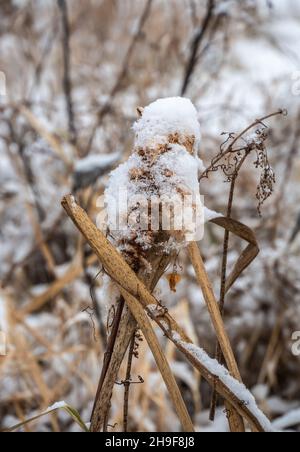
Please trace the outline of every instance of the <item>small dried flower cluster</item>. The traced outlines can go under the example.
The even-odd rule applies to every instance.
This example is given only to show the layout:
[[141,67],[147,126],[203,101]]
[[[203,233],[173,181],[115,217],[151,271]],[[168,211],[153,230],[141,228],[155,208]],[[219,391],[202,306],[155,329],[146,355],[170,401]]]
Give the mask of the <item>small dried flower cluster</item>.
[[[269,134],[269,128],[261,121],[256,121],[261,125],[251,134],[246,137],[246,132],[238,137],[233,133],[222,133],[227,136],[226,140],[221,144],[219,153],[212,159],[211,164],[203,173],[200,178],[208,177],[210,172],[215,172],[221,169],[226,177],[226,182],[231,182],[235,180],[245,159],[254,151],[256,158],[254,162],[254,167],[261,170],[260,180],[257,189],[256,197],[258,201],[258,212],[261,216],[261,208],[265,201],[270,197],[274,190],[274,185],[276,181],[274,172],[269,162],[268,153],[266,146],[266,141]],[[282,112],[278,112],[280,115]]]

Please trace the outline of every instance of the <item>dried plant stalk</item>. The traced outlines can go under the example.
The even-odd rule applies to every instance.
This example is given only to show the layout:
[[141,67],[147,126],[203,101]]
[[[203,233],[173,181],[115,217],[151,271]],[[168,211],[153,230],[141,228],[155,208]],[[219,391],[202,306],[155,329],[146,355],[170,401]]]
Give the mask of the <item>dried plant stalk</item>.
[[136,322],[127,306],[126,305],[120,314],[120,318],[116,328],[116,336],[110,347],[110,351],[105,353],[103,367],[97,392],[95,399],[91,420],[91,432],[98,432],[102,430],[106,430],[106,426],[109,413],[111,399],[114,385],[117,379],[119,370],[132,337],[137,326]]
[[[228,229],[224,232],[223,249],[222,262],[221,273],[221,277],[220,294],[219,307],[220,313],[223,318],[224,315],[225,304],[226,290],[226,283],[227,271],[228,257],[229,243],[230,233]],[[246,152],[236,168],[236,170],[231,177],[231,182],[228,202],[227,209],[227,213],[226,218],[229,219],[231,218],[236,181],[240,170],[248,155],[248,153]],[[214,422],[217,403],[217,394],[215,389],[212,394],[211,400],[210,411],[210,420]],[[215,356],[218,361],[222,363],[222,350],[219,342],[218,341],[216,348]]]
[[[121,319],[108,366],[105,377],[99,387],[96,398],[92,417],[91,428],[95,432],[99,431],[103,428],[110,404],[114,384],[117,378],[119,370],[129,344],[137,327],[137,319],[131,313],[127,306],[126,306]],[[184,431],[193,431],[193,425],[186,408],[176,382],[162,351],[158,341],[146,316],[147,323],[143,332],[150,347],[169,391]],[[151,277],[143,275],[144,281],[149,288],[153,290],[169,262],[170,257],[165,257],[156,258],[155,273]]]
[[[212,387],[216,381],[216,388],[218,393],[233,406],[238,413],[246,419],[254,430],[261,432],[265,431],[264,424],[259,416],[245,404],[245,401],[240,399],[224,381],[223,381],[187,348],[183,344],[192,344],[192,342],[169,313],[164,313],[162,317],[155,315],[150,308],[155,307],[159,310],[160,305],[155,298],[147,289],[113,246],[104,236],[91,221],[88,216],[76,203],[72,196],[68,196],[63,199],[62,204],[67,213],[86,239],[106,269],[108,273],[118,286],[130,309],[136,317],[142,323],[143,318],[145,323],[148,315],[144,312],[144,308],[150,317],[157,323],[164,333],[186,357],[193,366],[198,369]],[[141,329],[146,336],[144,325],[140,324]]]
[[[225,329],[221,313],[205,268],[199,248],[196,242],[192,242],[188,247],[189,255],[196,274],[197,278],[202,290],[205,301],[207,305],[216,334],[228,368],[231,373],[237,380],[242,381],[240,373],[231,347],[229,338]],[[244,432],[245,430],[243,420],[239,414],[228,406],[227,408],[230,412],[229,421],[232,432]]]
[[183,401],[182,396],[175,379],[171,371],[167,360],[163,352],[151,325],[150,321],[141,305],[136,303],[136,299],[122,289],[123,294],[128,305],[144,335],[149,346],[152,352],[159,370],[168,389],[170,395],[183,428],[183,431],[190,432],[194,432],[193,424],[188,413],[185,405]]
[[237,379],[241,380],[241,376],[230,344],[229,338],[225,329],[222,317],[210,282],[207,275],[200,251],[196,242],[192,242],[188,248],[191,261],[195,270],[196,275],[204,296],[211,318],[215,330],[219,341],[228,367],[233,376]]

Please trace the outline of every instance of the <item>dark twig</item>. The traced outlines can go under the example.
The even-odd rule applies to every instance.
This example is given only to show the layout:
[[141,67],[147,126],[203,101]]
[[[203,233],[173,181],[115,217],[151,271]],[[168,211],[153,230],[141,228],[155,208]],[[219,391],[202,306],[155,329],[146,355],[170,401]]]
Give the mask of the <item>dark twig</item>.
[[186,92],[197,63],[197,57],[198,51],[207,31],[211,21],[213,17],[213,12],[215,5],[215,0],[208,0],[206,14],[201,25],[194,38],[191,47],[190,55],[185,71],[183,83],[181,91],[182,97]]
[[[96,295],[95,286],[96,280],[103,270],[100,270],[94,278],[89,274],[86,263],[86,259],[84,259],[84,273],[86,281],[90,288],[90,295],[92,300],[93,306],[92,308],[88,307],[86,310],[89,315],[90,315],[90,311],[91,311],[95,312],[97,319],[99,327],[99,331],[104,348],[106,348],[107,342],[107,337],[105,329],[105,325],[103,321],[101,310],[100,310]],[[94,329],[94,337],[96,337],[95,330],[95,326]]]
[[124,383],[124,398],[123,419],[123,429],[125,433],[128,431],[128,420],[129,402],[129,398],[130,386],[132,363],[134,354],[135,342],[135,332],[132,337],[131,341],[128,354],[128,359],[126,375],[126,379]]
[[[101,374],[96,395],[92,415],[92,419],[97,401],[99,397],[106,375],[108,369],[110,364],[111,358],[116,340],[123,311],[125,303],[124,299],[125,298],[121,297],[118,303],[118,307],[113,322],[112,329],[107,346],[103,361],[103,365]],[[108,415],[108,413],[105,414]]]
[[[222,161],[229,153],[235,154],[242,151],[246,151],[250,146],[239,147],[238,149],[234,148],[234,147],[242,138],[248,132],[258,125],[262,125],[266,128],[268,127],[264,123],[266,120],[279,115],[287,116],[287,111],[282,109],[281,109],[276,112],[272,113],[261,118],[256,120],[246,128],[238,135],[234,138],[234,134],[229,134],[229,139],[226,140],[221,147],[221,151],[217,155],[212,161],[209,167],[201,174],[200,179],[207,178],[210,173],[216,171],[221,167],[223,170],[224,165],[219,165],[220,161]],[[224,145],[229,143],[225,150]]]
[[73,102],[72,97],[71,65],[71,59],[70,40],[71,36],[70,29],[68,13],[68,6],[66,0],[58,0],[58,5],[60,9],[61,13],[61,17],[63,33],[62,40],[63,54],[64,70],[63,85],[66,103],[67,112],[68,118],[68,124],[70,140],[73,145],[76,145],[77,141],[77,133],[75,125],[75,119]]
[[[224,233],[223,250],[222,261],[221,278],[220,300],[219,305],[220,311],[222,316],[224,316],[226,289],[227,272],[228,254],[230,233],[227,228]],[[227,207],[227,214],[226,216],[229,220],[231,217],[233,204],[234,192],[238,175],[240,170],[248,155],[248,153],[245,153],[232,179],[230,189],[228,202]],[[216,387],[214,387],[212,395],[210,411],[210,419],[212,422],[215,418],[215,416],[217,401],[217,394]],[[215,355],[216,359],[220,362],[222,359],[222,353],[221,348],[219,343],[217,343]]]
[[56,20],[52,28],[54,29],[50,32],[44,47],[42,51],[41,56],[36,66],[32,85],[28,97],[28,101],[31,99],[38,86],[40,85],[42,74],[45,69],[47,60],[50,56],[55,43],[58,32],[58,25]]

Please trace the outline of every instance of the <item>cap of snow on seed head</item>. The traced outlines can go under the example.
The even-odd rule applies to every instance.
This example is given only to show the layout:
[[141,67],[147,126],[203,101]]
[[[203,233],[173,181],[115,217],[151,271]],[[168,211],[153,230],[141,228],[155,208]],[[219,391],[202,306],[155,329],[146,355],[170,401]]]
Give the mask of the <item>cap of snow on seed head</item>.
[[111,173],[109,183],[105,193],[105,203],[107,207],[108,221],[107,226],[119,249],[128,254],[138,254],[156,249],[162,249],[170,252],[185,246],[188,241],[202,239],[204,216],[202,201],[199,191],[199,172],[203,170],[203,165],[198,155],[200,140],[200,125],[198,121],[196,110],[190,100],[183,98],[168,98],[159,100],[140,110],[141,117],[134,125],[135,137],[134,148],[132,154],[127,161]]
[[143,109],[142,114],[139,120],[135,122],[133,128],[135,132],[135,146],[143,148],[148,147],[152,147],[156,145],[170,143],[174,142],[186,146],[191,154],[197,155],[199,150],[201,137],[200,128],[197,111],[191,101],[187,98],[175,97],[169,98],[159,99]]

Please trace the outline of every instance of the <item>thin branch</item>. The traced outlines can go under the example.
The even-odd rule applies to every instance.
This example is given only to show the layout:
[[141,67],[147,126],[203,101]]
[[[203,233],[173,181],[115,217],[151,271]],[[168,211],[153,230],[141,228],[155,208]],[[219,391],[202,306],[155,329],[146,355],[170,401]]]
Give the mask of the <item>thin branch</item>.
[[101,271],[97,274],[95,278],[92,278],[88,271],[87,262],[87,260],[84,256],[83,260],[84,276],[88,285],[90,288],[90,292],[91,298],[93,305],[92,309],[95,313],[97,318],[100,336],[104,347],[105,349],[107,345],[107,337],[105,328],[104,323],[102,317],[102,313],[98,303],[97,298],[95,287],[95,283],[97,278],[101,273]]
[[[125,302],[123,296],[119,299],[117,311],[113,322],[112,329],[104,356],[103,365],[96,395],[92,412],[92,419],[93,419],[97,404],[105,379],[111,360],[117,336],[119,330],[120,324]],[[105,413],[106,418],[108,413]]]
[[[51,148],[56,154],[64,163],[66,167],[71,172],[73,168],[73,164],[70,159],[66,154],[65,150],[59,138],[54,134],[48,131],[40,121],[26,105],[22,105],[16,109],[20,112],[20,113],[28,122],[32,128],[34,130],[48,143]],[[77,152],[75,148],[73,148],[74,153]]]
[[136,338],[135,334],[134,334],[131,341],[128,354],[128,360],[126,374],[126,378],[124,384],[125,389],[124,392],[124,398],[123,419],[123,431],[126,433],[128,430],[128,422],[129,400],[129,394],[131,382],[131,375],[132,363],[134,354],[135,342]]
[[[230,232],[227,228],[224,233],[223,248],[222,260],[221,275],[221,282],[220,295],[219,308],[222,318],[224,315],[225,302],[226,292],[227,266],[228,260],[229,239],[230,235]],[[237,178],[240,170],[244,162],[248,155],[246,152],[238,166],[235,173],[232,178],[229,195],[226,218],[230,220],[232,212],[234,193]],[[217,393],[215,388],[212,395],[210,411],[210,420],[214,422],[216,409],[217,401]],[[220,363],[222,359],[222,352],[221,347],[218,341],[216,348],[215,357]]]
[[63,57],[64,68],[63,85],[65,97],[67,113],[68,117],[68,124],[70,141],[75,147],[77,143],[77,132],[75,124],[75,118],[73,101],[72,96],[71,64],[71,57],[70,40],[71,36],[70,29],[68,13],[68,6],[66,0],[58,0],[58,5],[60,9],[61,13],[61,18],[63,33],[62,39]]
[[235,137],[230,133],[229,138],[224,144],[226,144],[231,138],[232,140],[224,151],[222,145],[221,152],[213,159],[211,165],[200,175],[200,180],[207,177],[210,172],[214,170],[217,166],[216,165],[230,153],[240,152],[247,149],[246,146],[238,149],[234,149],[234,147],[243,136],[252,129],[258,125],[262,125],[264,121],[273,117],[280,115],[287,116],[287,111],[281,109],[276,112],[272,113],[254,121],[254,122],[245,128],[240,134]]
[[185,71],[183,83],[181,91],[182,97],[186,92],[197,63],[197,56],[199,48],[205,36],[207,30],[213,17],[213,12],[215,5],[215,0],[208,0],[206,11],[206,14],[200,27],[193,40],[191,47],[190,55]]

